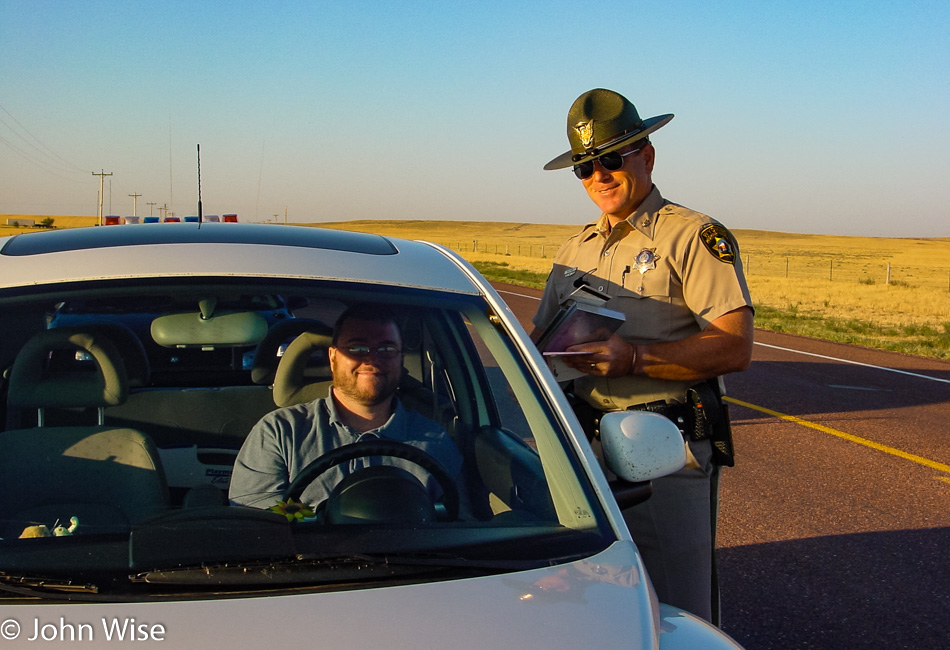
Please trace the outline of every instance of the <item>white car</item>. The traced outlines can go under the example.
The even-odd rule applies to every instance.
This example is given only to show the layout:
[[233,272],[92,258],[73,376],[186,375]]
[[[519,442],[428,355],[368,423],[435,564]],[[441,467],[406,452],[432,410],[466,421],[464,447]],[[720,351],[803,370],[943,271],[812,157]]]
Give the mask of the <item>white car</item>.
[[[686,612],[659,603],[617,506],[649,497],[649,480],[680,468],[685,458],[683,441],[673,424],[651,413],[633,413],[604,419],[601,436],[623,479],[609,485],[573,413],[545,363],[502,299],[469,264],[442,246],[355,233],[278,225],[186,223],[174,228],[84,228],[24,234],[0,239],[0,361],[4,370],[4,426],[0,440],[0,633],[7,642],[79,642],[80,647],[108,647],[120,640],[169,648],[221,647],[236,648],[736,648],[731,638]],[[425,458],[418,462],[443,484],[442,501],[404,509],[395,494],[409,493],[406,474],[340,484],[326,501],[349,508],[341,519],[325,504],[289,504],[302,488],[293,485],[271,509],[230,505],[227,496],[234,457],[257,420],[274,409],[327,395],[329,380],[326,351],[334,320],[349,305],[359,302],[384,303],[397,315],[402,332],[405,371],[398,392],[402,404],[439,423],[464,457],[462,479],[454,479]],[[267,322],[274,295],[290,308],[289,317]],[[384,445],[372,448],[374,456],[403,453]],[[68,325],[62,319],[61,305],[70,305]],[[146,329],[135,314],[150,314]],[[459,492],[467,507],[459,514]]]

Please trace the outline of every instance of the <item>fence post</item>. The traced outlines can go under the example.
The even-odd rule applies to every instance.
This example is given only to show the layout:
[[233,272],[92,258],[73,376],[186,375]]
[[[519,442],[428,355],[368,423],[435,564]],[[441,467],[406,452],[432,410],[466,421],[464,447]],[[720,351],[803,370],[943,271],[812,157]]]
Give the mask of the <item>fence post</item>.
[[789,276],[789,259],[790,258],[786,257],[785,272],[785,278],[787,279]]
[[834,260],[833,257],[830,261],[829,276],[829,280],[832,281],[833,279],[833,264]]
[[891,263],[889,262],[887,263],[886,272],[886,279],[885,284],[887,287],[890,283],[891,275]]

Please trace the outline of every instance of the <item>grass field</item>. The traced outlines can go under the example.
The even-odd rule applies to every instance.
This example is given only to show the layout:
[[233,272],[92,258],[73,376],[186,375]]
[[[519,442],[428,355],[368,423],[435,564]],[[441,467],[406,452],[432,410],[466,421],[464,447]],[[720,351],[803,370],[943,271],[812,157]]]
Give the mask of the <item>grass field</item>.
[[[70,216],[48,215],[24,215],[0,214],[0,236],[6,236],[41,230],[39,227],[35,229],[26,224],[30,222],[37,224],[47,218],[53,219],[53,228],[67,228],[91,226],[95,226],[98,218],[94,216]],[[20,227],[6,225],[10,222],[20,221]]]
[[[736,234],[755,306],[757,327],[930,357],[950,359],[950,238],[928,239],[876,238],[792,234],[753,230],[736,230]],[[578,226],[509,223],[505,222],[357,221],[309,225],[353,230],[439,243],[458,251],[490,279],[542,288],[558,245],[578,230]]]
[[[755,306],[757,327],[950,360],[950,238],[920,239],[852,237],[796,234],[737,229],[736,234]],[[490,279],[542,288],[558,245],[578,230],[578,226],[496,222],[428,221],[351,221],[305,225],[369,232],[402,238],[432,241],[458,251]],[[46,215],[0,215],[0,236],[35,230],[2,225],[12,218],[30,219],[39,223]],[[55,227],[92,226],[97,221],[95,217],[53,216]]]

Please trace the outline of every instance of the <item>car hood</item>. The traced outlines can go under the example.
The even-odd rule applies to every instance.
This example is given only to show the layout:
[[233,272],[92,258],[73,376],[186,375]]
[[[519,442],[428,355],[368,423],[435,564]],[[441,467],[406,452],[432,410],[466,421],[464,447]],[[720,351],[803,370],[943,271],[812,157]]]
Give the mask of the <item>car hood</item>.
[[[654,594],[632,543],[620,540],[599,555],[564,565],[507,574],[414,585],[324,593],[235,599],[126,604],[27,605],[7,608],[7,617],[18,622],[20,639],[46,640],[52,635],[59,640],[82,640],[84,647],[110,647],[124,630],[124,640],[161,644],[161,648],[225,647],[297,647],[304,644],[327,648],[480,648],[657,648],[735,648],[733,642],[691,615],[666,607],[658,608]],[[2,632],[9,641],[9,621]]]

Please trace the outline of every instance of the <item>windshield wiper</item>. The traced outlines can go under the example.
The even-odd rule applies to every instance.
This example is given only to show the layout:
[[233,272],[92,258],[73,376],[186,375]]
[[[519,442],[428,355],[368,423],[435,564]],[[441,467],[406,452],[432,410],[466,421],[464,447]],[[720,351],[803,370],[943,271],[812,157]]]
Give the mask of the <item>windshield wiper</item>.
[[360,557],[371,561],[385,563],[391,565],[414,566],[426,566],[442,568],[461,568],[484,569],[503,571],[515,571],[532,569],[547,566],[561,562],[561,558],[551,559],[547,558],[534,560],[485,559],[468,557],[453,553],[425,552],[405,554],[366,554],[353,557]]
[[297,556],[290,559],[262,562],[234,562],[211,565],[158,569],[131,575],[129,580],[134,583],[209,585],[219,586],[236,585],[269,585],[376,580],[395,578],[411,573],[418,574],[421,570],[413,566],[412,571],[385,563],[355,556],[314,559]]
[[406,555],[363,554],[342,556],[298,555],[288,559],[266,562],[242,563],[228,563],[152,570],[129,576],[132,583],[169,584],[196,584],[219,585],[330,583],[392,579],[438,573],[448,570],[468,569],[480,574],[487,572],[522,570],[548,565],[550,561],[496,560],[475,560],[451,554],[422,553]]
[[18,575],[0,574],[0,591],[21,595],[42,598],[47,598],[58,596],[63,593],[75,594],[79,593],[88,594],[98,594],[99,590],[97,586],[91,583],[60,579]]

